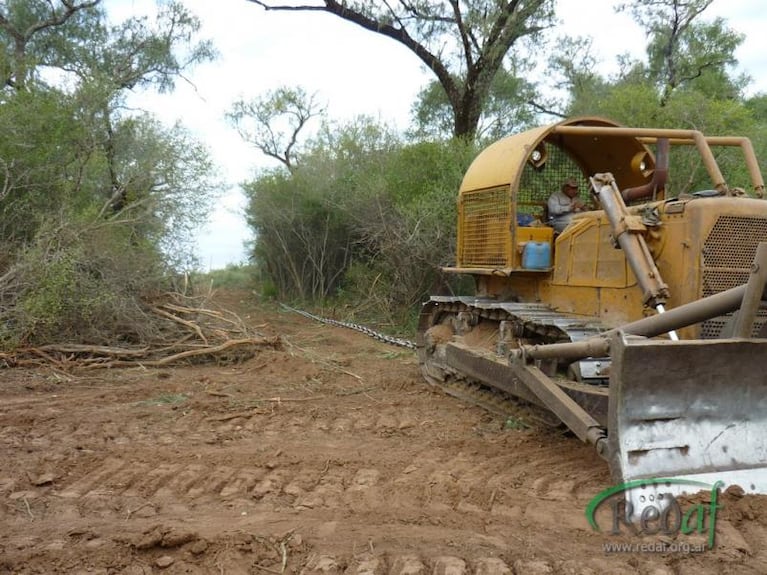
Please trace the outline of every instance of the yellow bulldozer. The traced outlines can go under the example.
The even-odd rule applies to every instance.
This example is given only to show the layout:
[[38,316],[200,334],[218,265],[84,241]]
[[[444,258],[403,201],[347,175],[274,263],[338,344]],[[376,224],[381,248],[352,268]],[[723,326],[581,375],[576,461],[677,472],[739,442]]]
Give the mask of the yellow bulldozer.
[[[419,361],[426,379],[460,396],[462,387],[481,386],[516,397],[567,426],[581,440],[592,443],[609,464],[615,482],[675,477],[674,485],[648,481],[644,491],[631,496],[642,502],[670,490],[684,491],[682,480],[740,485],[745,491],[767,493],[767,314],[767,204],[762,176],[750,141],[742,137],[708,137],[696,130],[627,128],[603,118],[586,117],[540,127],[496,141],[477,156],[465,174],[458,196],[457,263],[444,271],[474,276],[477,292],[470,296],[433,296],[422,308],[417,340]],[[591,208],[574,214],[562,231],[554,230],[548,201],[553,191],[574,177],[581,203]],[[699,189],[672,194],[674,166],[669,166],[672,146],[688,146],[686,157],[709,182]],[[730,188],[716,159],[724,157],[748,184]],[[675,181],[694,182],[686,173]]]

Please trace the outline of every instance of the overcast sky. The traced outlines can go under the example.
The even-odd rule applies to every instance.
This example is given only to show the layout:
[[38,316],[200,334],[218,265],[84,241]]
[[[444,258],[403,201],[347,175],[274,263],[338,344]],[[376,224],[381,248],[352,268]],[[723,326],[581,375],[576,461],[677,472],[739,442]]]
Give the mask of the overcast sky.
[[[432,78],[417,58],[400,44],[323,13],[268,12],[246,0],[182,0],[185,5],[202,20],[201,36],[212,40],[220,54],[218,61],[200,66],[189,75],[191,83],[179,82],[176,92],[168,96],[144,95],[134,98],[133,103],[147,109],[169,124],[179,120],[210,148],[215,161],[220,165],[229,187],[199,237],[201,264],[205,270],[245,261],[246,253],[242,243],[251,237],[241,213],[245,202],[237,184],[249,178],[257,169],[274,164],[244,142],[223,118],[237,98],[249,99],[284,85],[299,85],[326,103],[330,118],[340,120],[366,113],[404,130],[408,123],[410,107],[421,87]],[[641,57],[645,42],[642,31],[625,15],[616,15],[612,8],[617,0],[588,0],[588,15],[582,0],[559,0],[559,15],[568,34],[591,35],[604,72],[615,71],[615,56],[627,51]],[[767,21],[767,3],[763,0],[716,0],[706,14],[726,17],[731,27],[747,35],[737,55],[741,70],[754,77],[753,92],[767,92],[767,53],[764,38]],[[113,19],[152,13],[155,0],[105,0],[106,8]]]

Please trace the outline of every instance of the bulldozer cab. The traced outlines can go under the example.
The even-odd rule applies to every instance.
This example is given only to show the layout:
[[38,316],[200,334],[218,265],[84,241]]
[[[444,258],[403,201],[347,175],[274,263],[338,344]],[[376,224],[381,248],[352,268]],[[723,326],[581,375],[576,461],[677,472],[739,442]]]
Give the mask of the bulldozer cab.
[[[499,140],[480,153],[468,169],[459,190],[456,265],[443,270],[474,275],[478,295],[505,299],[546,302],[561,311],[594,318],[613,326],[638,319],[657,306],[679,306],[736,285],[723,276],[722,260],[739,251],[738,266],[728,268],[734,278],[745,278],[758,242],[767,239],[760,211],[764,204],[736,200],[717,164],[713,150],[739,148],[753,195],[761,196],[765,187],[749,140],[741,137],[706,137],[696,131],[623,127],[603,118],[579,118],[541,127]],[[708,177],[707,188],[680,198],[668,197],[670,147],[683,145],[697,153]],[[561,234],[552,227],[547,212],[547,199],[572,177],[579,183],[579,201],[592,206],[594,211],[576,214]],[[698,337],[701,328],[689,328],[686,337]],[[676,181],[689,182],[688,174],[681,174]],[[664,277],[665,284],[649,279]]]
[[[456,268],[475,274],[507,274],[513,272],[551,271],[553,259],[545,265],[545,252],[553,253],[555,232],[551,225],[547,206],[550,196],[561,188],[566,179],[574,178],[579,184],[579,199],[584,205],[595,204],[589,192],[589,175],[610,170],[623,188],[636,188],[651,183],[655,165],[653,155],[648,147],[635,138],[621,138],[595,137],[586,131],[564,135],[547,126],[500,140],[482,152],[472,164],[465,176],[459,193],[458,208],[459,212],[457,258]],[[618,127],[607,120],[592,118],[565,123],[560,126]],[[526,250],[544,252],[544,256],[525,258]],[[652,192],[655,199],[663,199],[664,190],[660,187]]]

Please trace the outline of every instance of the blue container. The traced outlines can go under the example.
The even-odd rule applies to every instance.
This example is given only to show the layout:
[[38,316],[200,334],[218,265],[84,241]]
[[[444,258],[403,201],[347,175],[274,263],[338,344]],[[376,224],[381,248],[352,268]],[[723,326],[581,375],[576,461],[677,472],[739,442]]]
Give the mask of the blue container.
[[530,269],[541,270],[551,268],[551,247],[549,242],[540,242],[530,241],[526,243],[523,251],[522,266],[525,269]]
[[517,214],[517,225],[523,227],[530,226],[535,220],[534,216],[527,214]]

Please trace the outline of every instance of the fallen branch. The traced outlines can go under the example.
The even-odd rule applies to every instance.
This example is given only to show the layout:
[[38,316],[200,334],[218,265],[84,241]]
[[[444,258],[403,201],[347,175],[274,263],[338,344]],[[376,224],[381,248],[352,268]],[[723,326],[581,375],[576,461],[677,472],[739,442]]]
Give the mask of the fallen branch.
[[145,365],[156,367],[167,365],[180,360],[203,355],[214,355],[231,348],[245,345],[262,346],[268,346],[274,348],[280,347],[281,342],[281,338],[277,336],[268,338],[267,337],[236,340],[230,340],[218,346],[208,347],[196,350],[191,350],[175,354],[158,360],[147,362],[141,362]]
[[262,415],[263,412],[256,410],[250,410],[246,412],[236,412],[219,416],[214,416],[206,417],[205,420],[207,422],[223,422],[239,418],[249,418],[255,415]]
[[228,393],[209,390],[210,391],[206,391],[206,394],[215,397],[219,397],[232,398],[235,396],[233,395]]
[[[140,366],[145,368],[162,367],[183,362],[217,361],[221,363],[237,362],[251,358],[259,348],[279,349],[284,341],[279,337],[266,337],[256,331],[233,312],[193,307],[196,302],[180,294],[165,294],[164,301],[154,301],[136,310],[135,325],[128,322],[126,329],[119,334],[101,334],[95,330],[90,336],[96,343],[80,343],[74,333],[70,344],[63,336],[63,341],[36,345],[33,339],[21,348],[0,351],[0,368],[48,366],[63,372],[79,369],[97,369]],[[122,345],[126,341],[136,341],[136,345]]]
[[179,323],[187,327],[195,332],[202,341],[206,344],[209,342],[202,332],[200,326],[192,322],[178,317],[170,313],[160,309],[154,306],[151,310],[155,313],[171,320]]
[[[74,346],[69,345],[22,348],[10,353],[3,353],[0,357],[9,366],[31,366],[52,365],[63,372],[69,368],[94,369],[137,366],[150,367],[163,367],[186,360],[207,356],[215,357],[228,350],[245,347],[279,349],[283,340],[278,336],[229,340],[215,346],[205,345],[157,358],[157,351],[147,347],[140,350],[132,350],[109,347],[80,345]],[[167,352],[172,350],[166,347],[161,350]],[[53,356],[60,353],[59,358]]]
[[351,376],[361,382],[364,381],[362,377],[350,371],[346,370],[335,364],[320,358],[315,354],[313,354],[308,350],[299,346],[292,342],[288,342],[289,346],[300,351],[314,363],[318,363],[344,374]]
[[[247,330],[242,321],[235,313],[228,310],[223,310],[232,317],[226,317],[223,311],[212,310],[204,308],[191,308],[169,303],[165,303],[158,306],[164,308],[181,313],[206,315],[236,327],[242,331]],[[263,324],[255,327],[263,327],[267,324]]]
[[35,517],[31,510],[29,503],[26,497],[23,498],[24,505],[25,503],[26,510],[30,518],[34,520]]
[[[148,346],[137,349],[122,348],[76,344],[50,344],[31,349],[41,350],[45,352],[50,352],[66,354],[88,354],[102,356],[127,357],[142,357],[146,355],[149,350]],[[24,351],[23,349],[18,351]]]
[[288,402],[294,402],[315,401],[327,398],[324,396],[312,396],[314,397],[300,398],[281,398],[283,397],[265,398],[253,399],[249,401],[258,402],[273,402],[277,403]]

